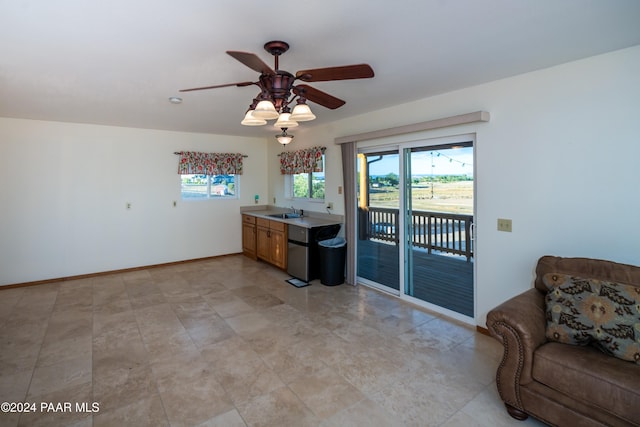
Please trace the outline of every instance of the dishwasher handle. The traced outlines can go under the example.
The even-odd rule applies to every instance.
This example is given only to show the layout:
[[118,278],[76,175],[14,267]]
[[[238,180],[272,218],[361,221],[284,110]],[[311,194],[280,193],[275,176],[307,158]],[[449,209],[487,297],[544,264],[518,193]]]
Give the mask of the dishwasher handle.
[[310,245],[309,243],[305,242],[298,241],[290,239],[288,239],[288,242],[291,244],[300,246],[309,247]]

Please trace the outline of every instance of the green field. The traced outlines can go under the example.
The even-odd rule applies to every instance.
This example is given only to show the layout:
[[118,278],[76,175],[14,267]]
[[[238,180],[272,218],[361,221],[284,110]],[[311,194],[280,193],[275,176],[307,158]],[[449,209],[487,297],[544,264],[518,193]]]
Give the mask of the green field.
[[[473,181],[455,181],[453,182],[438,182],[432,183],[421,182],[412,186],[412,205],[414,210],[420,210],[464,214],[473,214]],[[382,207],[397,208],[399,205],[399,190],[398,186],[383,186],[383,187],[371,189],[370,198],[370,206],[375,207]]]

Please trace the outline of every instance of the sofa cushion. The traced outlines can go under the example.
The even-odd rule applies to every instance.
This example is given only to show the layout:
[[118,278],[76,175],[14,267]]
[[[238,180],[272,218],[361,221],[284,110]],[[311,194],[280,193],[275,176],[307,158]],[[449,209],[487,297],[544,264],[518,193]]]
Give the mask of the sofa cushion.
[[542,279],[548,289],[545,300],[547,325],[546,333],[547,339],[567,344],[584,345],[594,341],[604,352],[625,360],[640,363],[640,288],[623,284],[556,273],[546,273]]
[[640,366],[609,356],[590,346],[580,347],[550,342],[541,346],[535,351],[532,376],[535,380],[561,393],[572,397],[588,405],[599,407],[606,412],[614,413],[634,424],[640,424],[640,411],[637,406],[640,401]]
[[548,273],[558,273],[610,281],[619,283],[623,283],[640,287],[640,266],[618,263],[611,261],[587,258],[573,258],[559,257],[546,255],[539,259],[535,269],[536,275],[534,282],[534,287],[542,292],[543,294],[547,292],[547,287],[543,282],[544,275]]

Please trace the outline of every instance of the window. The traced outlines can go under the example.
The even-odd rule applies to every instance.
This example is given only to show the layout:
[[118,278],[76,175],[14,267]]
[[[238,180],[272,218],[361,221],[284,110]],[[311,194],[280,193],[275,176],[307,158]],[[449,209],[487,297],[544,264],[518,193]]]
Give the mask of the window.
[[[324,172],[312,172],[310,173],[302,173],[290,175],[291,183],[291,197],[294,198],[308,199],[322,201],[325,197],[325,177]],[[323,167],[324,171],[324,154],[322,157]]]
[[213,175],[191,174],[181,174],[181,195],[183,200],[204,199],[238,199],[239,175]]

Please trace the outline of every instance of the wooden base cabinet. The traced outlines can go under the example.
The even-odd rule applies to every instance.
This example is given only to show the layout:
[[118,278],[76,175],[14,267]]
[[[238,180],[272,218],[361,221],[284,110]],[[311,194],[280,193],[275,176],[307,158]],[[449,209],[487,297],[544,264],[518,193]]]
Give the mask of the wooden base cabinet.
[[286,224],[282,222],[269,220],[262,218],[256,218],[256,252],[257,258],[268,262],[282,269],[287,269],[287,233]]
[[253,259],[257,259],[256,234],[256,217],[249,215],[242,215],[242,247],[244,255]]

